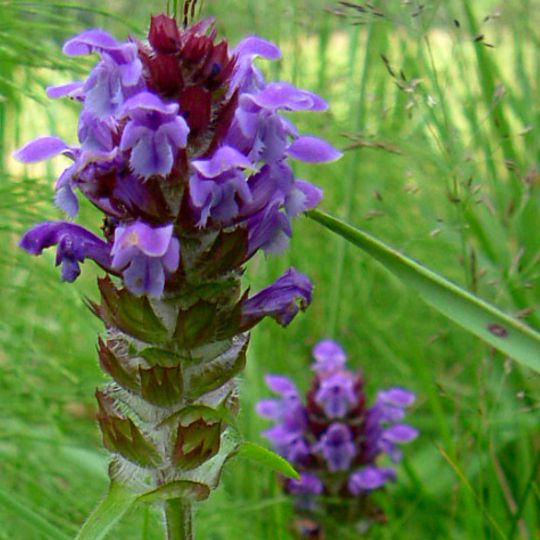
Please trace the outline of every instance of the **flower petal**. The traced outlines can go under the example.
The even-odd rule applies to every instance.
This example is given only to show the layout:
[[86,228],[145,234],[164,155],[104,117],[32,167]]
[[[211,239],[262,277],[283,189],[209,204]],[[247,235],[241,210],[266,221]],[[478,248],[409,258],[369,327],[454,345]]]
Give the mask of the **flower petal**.
[[404,424],[397,424],[384,430],[383,434],[383,438],[387,441],[394,443],[401,444],[408,443],[415,439],[418,435],[418,430],[417,430],[411,426]]
[[334,161],[342,157],[342,153],[325,141],[316,137],[310,136],[300,136],[291,143],[288,149],[288,153],[290,157],[303,161],[315,163],[322,163]]
[[44,249],[57,244],[56,264],[62,264],[62,280],[67,281],[73,281],[79,274],[79,262],[83,262],[87,257],[92,259],[105,269],[110,269],[111,262],[110,255],[110,245],[105,242],[83,227],[67,222],[46,222],[38,225],[27,231],[20,241],[19,246],[31,254],[40,255]]
[[105,49],[116,48],[119,44],[111,35],[104,31],[99,29],[92,29],[83,32],[68,40],[63,47],[64,54],[71,56],[86,55],[100,49]]
[[54,99],[67,96],[71,98],[78,99],[83,99],[84,95],[83,88],[85,82],[79,81],[75,81],[66,83],[59,85],[51,86],[46,89],[46,93],[49,98]]
[[332,372],[341,369],[345,364],[347,358],[344,349],[335,341],[327,339],[328,340],[323,340],[316,344],[312,353],[316,361],[312,368],[317,372],[320,373]]
[[14,158],[24,163],[32,163],[48,159],[61,153],[65,150],[69,149],[68,145],[58,137],[50,136],[42,136],[35,139],[13,153]]
[[262,38],[252,35],[254,36],[249,36],[240,41],[233,51],[234,54],[240,57],[245,56],[260,56],[272,60],[278,60],[281,56],[281,51],[275,44]]
[[369,465],[356,472],[350,477],[348,484],[349,490],[355,495],[359,495],[363,493],[377,489],[381,487],[389,481],[395,479],[395,471],[390,468],[380,468],[373,465]]
[[237,150],[229,146],[223,146],[216,151],[210,159],[206,160],[194,160],[191,165],[203,176],[207,178],[214,178],[227,171],[236,168],[250,168],[253,166],[249,159]]

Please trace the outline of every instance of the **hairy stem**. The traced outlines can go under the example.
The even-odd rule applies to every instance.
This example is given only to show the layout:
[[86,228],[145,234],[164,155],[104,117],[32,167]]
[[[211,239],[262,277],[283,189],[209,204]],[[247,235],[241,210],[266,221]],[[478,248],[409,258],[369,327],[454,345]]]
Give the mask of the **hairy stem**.
[[191,504],[188,500],[179,498],[177,499],[171,499],[165,502],[165,511],[166,531],[167,533],[166,540],[194,540],[194,537],[192,523],[192,509]]

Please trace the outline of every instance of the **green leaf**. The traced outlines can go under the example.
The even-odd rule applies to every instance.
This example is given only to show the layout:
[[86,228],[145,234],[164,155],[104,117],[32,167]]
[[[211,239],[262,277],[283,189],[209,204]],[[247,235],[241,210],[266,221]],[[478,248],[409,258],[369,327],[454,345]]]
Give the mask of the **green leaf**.
[[122,484],[113,481],[110,486],[108,493],[81,528],[75,540],[100,540],[104,538],[112,528],[135,503],[138,495]]
[[349,225],[321,211],[314,210],[306,213],[309,217],[360,248],[377,260],[419,294],[424,301],[461,326],[504,354],[540,373],[540,334],[521,322],[509,316],[498,309],[415,261],[399,252],[367,233]]
[[289,462],[279,455],[263,447],[251,442],[243,441],[236,453],[237,456],[249,459],[254,461],[265,467],[269,468],[290,478],[299,479],[300,477],[298,473]]

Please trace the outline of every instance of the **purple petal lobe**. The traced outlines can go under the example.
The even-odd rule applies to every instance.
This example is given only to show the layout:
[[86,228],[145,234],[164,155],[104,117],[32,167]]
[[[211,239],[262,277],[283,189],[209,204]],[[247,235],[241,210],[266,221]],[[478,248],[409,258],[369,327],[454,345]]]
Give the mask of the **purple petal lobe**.
[[83,89],[84,83],[81,81],[73,81],[73,82],[47,87],[46,93],[48,97],[54,99],[63,97],[67,96],[76,99],[82,99],[84,95]]
[[96,50],[103,49],[108,49],[118,47],[118,42],[108,33],[102,30],[96,29],[92,29],[83,32],[72,38],[66,42],[63,48],[64,54],[71,56],[85,55],[90,54]]
[[257,36],[248,36],[241,41],[232,52],[240,57],[245,56],[260,56],[272,60],[278,60],[281,56],[281,50],[273,43]]
[[386,405],[391,405],[404,408],[409,406],[413,404],[416,398],[415,394],[405,389],[397,387],[393,387],[383,391],[378,392],[377,401]]
[[176,114],[178,110],[178,104],[174,103],[165,104],[157,95],[145,91],[137,94],[126,102],[123,107],[121,114],[124,115],[132,113],[137,113],[140,111],[154,111],[169,115]]
[[313,349],[313,356],[316,361],[312,368],[317,372],[322,373],[333,372],[344,367],[346,360],[346,355],[344,350],[337,342],[328,339],[320,341]]
[[295,384],[288,378],[284,376],[278,375],[269,375],[271,374],[265,376],[265,381],[269,389],[276,393],[281,394],[283,397],[289,394],[293,394],[297,395],[297,390]]
[[24,163],[31,163],[41,161],[55,156],[68,149],[68,145],[58,137],[50,136],[42,136],[32,141],[13,153],[14,158]]
[[281,414],[281,400],[271,399],[266,399],[264,400],[260,400],[256,405],[256,411],[259,416],[266,418],[278,420],[278,419]]
[[257,94],[250,96],[251,100],[259,106],[265,108],[272,110],[282,109],[298,111],[299,110],[304,110],[323,111],[329,106],[321,97],[307,90],[299,89],[289,83],[283,82],[274,82],[267,85],[262,91]]
[[69,184],[65,184],[58,189],[55,194],[55,203],[58,207],[64,211],[71,217],[75,217],[77,214],[79,209],[79,205],[78,200],[70,185]]
[[349,478],[348,487],[352,494],[357,495],[383,487],[388,481],[394,480],[396,475],[394,470],[390,468],[380,468],[373,465],[369,465],[356,472]]
[[288,148],[288,153],[292,158],[307,162],[320,163],[331,162],[339,159],[343,154],[324,140],[310,136],[301,136],[294,140]]
[[252,163],[242,153],[229,146],[223,146],[217,150],[210,160],[196,160],[192,162],[193,167],[202,175],[207,178],[215,178],[224,172],[234,168],[252,168]]
[[414,428],[408,425],[404,424],[397,424],[384,430],[383,434],[383,438],[387,441],[393,443],[402,444],[410,442],[415,439],[418,435],[418,431]]

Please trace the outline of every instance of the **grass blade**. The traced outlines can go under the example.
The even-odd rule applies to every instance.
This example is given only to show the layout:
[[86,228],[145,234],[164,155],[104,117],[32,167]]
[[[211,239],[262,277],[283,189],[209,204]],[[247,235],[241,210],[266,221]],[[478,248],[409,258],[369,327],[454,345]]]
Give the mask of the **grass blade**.
[[467,330],[506,355],[540,373],[540,334],[481,299],[394,249],[367,233],[349,225],[321,211],[314,210],[307,213],[309,217],[355,245],[377,260],[419,294],[424,301]]
[[12,511],[16,516],[32,527],[41,534],[45,535],[53,540],[69,540],[70,537],[39,514],[29,508],[24,504],[15,498],[12,493],[8,493],[0,489],[0,505]]

